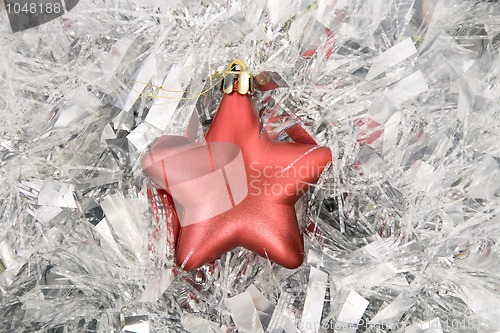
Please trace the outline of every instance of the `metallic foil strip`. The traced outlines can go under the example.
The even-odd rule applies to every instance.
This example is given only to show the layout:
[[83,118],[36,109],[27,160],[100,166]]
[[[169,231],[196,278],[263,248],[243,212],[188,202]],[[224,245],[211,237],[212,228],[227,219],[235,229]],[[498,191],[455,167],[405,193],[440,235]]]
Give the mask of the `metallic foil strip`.
[[268,333],[295,333],[297,329],[294,323],[296,321],[293,313],[294,309],[293,304],[293,295],[286,292],[282,292],[275,308],[271,319],[268,328]]
[[304,332],[313,333],[318,332],[321,327],[321,315],[324,307],[325,297],[328,281],[328,274],[323,272],[315,267],[311,267],[306,297],[300,324],[300,329]]
[[231,310],[231,315],[237,327],[239,332],[246,333],[265,333],[261,323],[257,310],[253,301],[251,293],[246,291],[233,297],[227,299],[228,305]]
[[369,305],[369,301],[363,298],[363,297],[353,290],[351,290],[339,314],[335,327],[335,332],[344,333],[352,333],[356,332],[363,314],[368,306]]

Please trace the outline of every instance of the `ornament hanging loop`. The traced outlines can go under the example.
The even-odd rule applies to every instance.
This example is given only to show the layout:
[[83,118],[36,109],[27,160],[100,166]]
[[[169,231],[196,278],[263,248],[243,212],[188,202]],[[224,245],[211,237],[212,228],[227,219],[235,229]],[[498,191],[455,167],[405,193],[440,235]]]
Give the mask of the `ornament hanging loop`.
[[253,75],[248,69],[247,65],[240,59],[235,59],[229,66],[229,70],[224,71],[224,77],[222,82],[221,89],[226,94],[230,94],[236,89],[239,94],[249,94],[253,93],[254,87],[253,79]]

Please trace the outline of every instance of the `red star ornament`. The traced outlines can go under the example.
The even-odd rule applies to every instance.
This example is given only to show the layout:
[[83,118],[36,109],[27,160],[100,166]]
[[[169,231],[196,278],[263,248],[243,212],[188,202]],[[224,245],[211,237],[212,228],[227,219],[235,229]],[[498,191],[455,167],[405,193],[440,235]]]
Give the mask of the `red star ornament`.
[[[317,182],[321,174],[332,159],[330,149],[310,144],[279,142],[270,139],[266,131],[260,131],[260,123],[249,95],[237,93],[236,89],[224,96],[206,136],[206,146],[195,144],[172,148],[172,145],[165,145],[166,138],[160,139],[143,158],[144,171],[158,185],[163,187],[184,206],[184,214],[181,219],[181,226],[176,247],[176,263],[186,270],[192,270],[213,261],[234,248],[241,246],[284,267],[292,269],[300,266],[304,258],[303,238],[298,225],[294,205],[312,183]],[[231,146],[239,147],[243,165],[243,182],[232,181],[231,175],[237,174],[238,170],[222,167],[237,154],[233,151],[231,157],[221,157],[221,164],[213,157],[218,154],[215,150],[221,143],[227,143]],[[193,172],[199,176],[194,182],[185,181],[190,171],[202,168],[199,157],[208,153],[211,163],[211,170]],[[203,180],[207,173],[214,173],[221,169],[225,186],[209,185],[216,183]],[[168,167],[169,161],[178,156],[180,151],[183,155],[184,166]],[[221,202],[229,197],[231,205],[221,209]],[[191,184],[180,191],[173,188],[179,185]],[[173,182],[170,177],[173,173],[182,175]],[[202,201],[198,205],[192,201]],[[191,205],[188,211],[185,205]]]

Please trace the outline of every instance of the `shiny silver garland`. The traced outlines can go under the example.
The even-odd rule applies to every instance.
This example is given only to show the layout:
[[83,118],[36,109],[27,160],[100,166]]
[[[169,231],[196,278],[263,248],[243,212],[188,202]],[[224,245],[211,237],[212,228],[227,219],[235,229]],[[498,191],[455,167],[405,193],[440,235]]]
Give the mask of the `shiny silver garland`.
[[[497,1],[412,0],[248,1],[84,0],[60,18],[28,30],[12,33],[6,15],[0,16],[0,107],[3,111],[0,120],[0,332],[427,332],[494,332],[500,330],[500,137],[500,6]],[[200,137],[207,128],[221,98],[217,89],[209,89],[217,79],[212,75],[236,57],[243,59],[257,73],[266,73],[277,82],[278,88],[254,96],[265,126],[273,129],[280,140],[290,140],[285,129],[296,123],[334,152],[334,164],[300,203],[299,213],[306,244],[306,260],[298,270],[287,270],[239,248],[195,272],[184,272],[174,267],[167,227],[170,217],[149,187],[137,161],[143,149],[162,133],[183,134],[189,126]],[[277,115],[282,121],[269,123]]]

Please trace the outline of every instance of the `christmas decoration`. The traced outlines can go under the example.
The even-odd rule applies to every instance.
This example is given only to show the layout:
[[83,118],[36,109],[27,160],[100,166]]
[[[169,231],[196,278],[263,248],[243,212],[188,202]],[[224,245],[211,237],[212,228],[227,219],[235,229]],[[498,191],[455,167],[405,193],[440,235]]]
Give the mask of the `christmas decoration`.
[[252,76],[241,61],[235,61],[230,65],[231,71],[227,72],[223,83],[225,95],[207,134],[204,146],[199,144],[178,146],[168,145],[169,137],[164,137],[143,158],[144,171],[153,178],[157,184],[166,188],[184,209],[176,254],[177,264],[186,269],[191,270],[216,259],[226,252],[240,245],[285,267],[296,268],[302,263],[304,255],[302,235],[299,230],[293,205],[307,190],[308,184],[314,184],[332,158],[329,149],[307,144],[275,142],[270,139],[266,131],[261,130],[260,123],[249,96],[253,82]]
[[[97,0],[81,2],[60,17],[30,29],[13,33],[5,10],[0,17],[0,110],[0,324],[0,332],[401,332],[495,332],[500,330],[499,271],[500,200],[499,141],[500,8],[496,1],[443,0],[346,0],[234,1]],[[240,107],[223,109],[232,117],[249,98],[234,91],[236,74],[219,90],[226,63],[239,57],[257,74],[252,100],[260,126],[259,133],[283,145],[307,144],[328,147],[333,162],[294,205],[299,229],[303,230],[304,262],[292,270],[239,246],[193,271],[183,270],[196,259],[196,249],[176,262],[176,247],[187,228],[197,229],[210,218],[236,213],[252,192],[245,163],[246,144],[257,140],[246,126],[224,127],[218,106],[234,99]],[[203,198],[195,196],[195,203],[217,211],[191,209],[193,219],[178,207],[178,193],[145,176],[143,164],[150,148],[168,151],[165,168],[185,165],[187,155],[198,161],[185,168],[186,177],[173,178],[170,187],[194,180],[195,187],[206,172],[206,160],[199,157],[210,149],[218,164],[213,170],[236,171],[235,179],[247,185],[248,193],[237,198],[234,191],[246,187],[229,185],[234,201],[217,198],[212,193],[226,193],[215,186],[202,188]],[[264,204],[250,211],[256,218],[268,211],[274,219],[279,213]],[[264,160],[282,166],[288,163],[282,150]],[[231,232],[229,219],[213,233]],[[231,135],[244,138],[242,143],[218,138]],[[246,239],[264,230],[244,230]],[[319,147],[299,161],[324,151]]]

